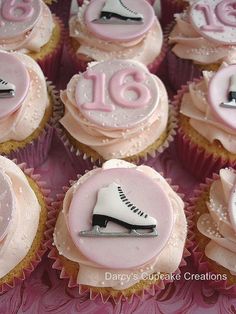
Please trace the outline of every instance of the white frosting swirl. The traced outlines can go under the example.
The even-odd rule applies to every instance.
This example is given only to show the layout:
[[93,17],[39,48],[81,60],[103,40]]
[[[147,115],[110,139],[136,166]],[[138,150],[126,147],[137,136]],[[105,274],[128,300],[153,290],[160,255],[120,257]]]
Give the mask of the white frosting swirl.
[[47,6],[42,0],[40,0],[42,7],[41,14],[37,22],[31,30],[17,37],[0,40],[0,49],[7,51],[13,51],[12,50],[24,53],[33,52],[39,52],[42,47],[49,42],[50,38],[51,38],[54,26],[53,18],[49,8]]
[[211,184],[209,196],[209,202],[206,203],[209,213],[201,215],[197,223],[198,230],[204,235],[210,239],[210,241],[205,248],[205,253],[207,257],[229,270],[232,274],[236,274],[236,236],[234,228],[231,224],[228,211],[230,194],[236,181],[236,174],[234,170],[228,169],[220,169],[220,178]]
[[15,198],[15,210],[6,236],[3,241],[0,242],[0,278],[4,277],[9,272],[22,261],[29,251],[35,237],[38,227],[40,211],[41,209],[36,196],[22,170],[12,161],[4,157],[0,156],[0,168],[8,177],[11,183]]

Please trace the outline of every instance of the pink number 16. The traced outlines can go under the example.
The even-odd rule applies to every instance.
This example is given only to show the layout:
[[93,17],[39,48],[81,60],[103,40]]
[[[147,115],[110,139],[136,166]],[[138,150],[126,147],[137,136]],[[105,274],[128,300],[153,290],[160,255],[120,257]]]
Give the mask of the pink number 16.
[[197,4],[195,8],[203,12],[207,25],[201,26],[202,31],[224,32],[224,28],[223,25],[217,23],[218,21],[227,26],[229,26],[236,27],[236,21],[232,21],[229,16],[233,16],[236,17],[236,12],[235,1],[233,0],[223,0],[216,6],[214,10],[213,9],[209,4]]
[[[140,108],[146,106],[149,102],[151,98],[151,94],[149,89],[144,83],[146,78],[146,74],[138,69],[133,69],[129,68],[127,69],[121,70],[114,74],[111,78],[108,84],[108,90],[109,94],[112,99],[117,105],[121,107],[132,108]],[[115,109],[114,105],[108,104],[105,103],[106,77],[104,73],[96,73],[87,71],[84,76],[85,79],[91,79],[93,82],[93,101],[89,103],[85,103],[81,106],[87,110],[97,110],[110,112]],[[127,95],[125,93],[129,91],[134,92],[136,96],[135,99],[129,100]],[[126,77],[132,77],[134,81],[126,81]]]

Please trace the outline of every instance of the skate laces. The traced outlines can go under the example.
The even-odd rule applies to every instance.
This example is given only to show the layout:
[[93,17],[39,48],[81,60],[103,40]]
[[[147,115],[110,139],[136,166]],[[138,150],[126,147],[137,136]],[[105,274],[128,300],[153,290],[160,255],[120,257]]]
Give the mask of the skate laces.
[[138,13],[132,10],[123,3],[122,0],[119,0],[120,4],[126,9],[132,13],[136,15],[138,15]]
[[147,218],[149,216],[146,214],[137,207],[132,203],[129,201],[125,194],[120,186],[117,187],[119,194],[120,198],[127,206],[128,207],[135,213],[139,215],[140,217],[143,216],[145,217],[143,218]]
[[0,84],[3,85],[7,85],[8,83],[4,80],[0,78]]

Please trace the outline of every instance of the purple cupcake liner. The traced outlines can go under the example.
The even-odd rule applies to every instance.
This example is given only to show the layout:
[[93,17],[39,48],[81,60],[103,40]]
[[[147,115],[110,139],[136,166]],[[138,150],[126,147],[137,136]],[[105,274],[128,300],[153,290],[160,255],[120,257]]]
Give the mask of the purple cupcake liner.
[[168,76],[169,84],[170,82],[172,88],[176,91],[183,85],[192,80],[201,76],[201,70],[190,60],[181,59],[175,55],[172,51],[168,51],[167,56],[168,72]]

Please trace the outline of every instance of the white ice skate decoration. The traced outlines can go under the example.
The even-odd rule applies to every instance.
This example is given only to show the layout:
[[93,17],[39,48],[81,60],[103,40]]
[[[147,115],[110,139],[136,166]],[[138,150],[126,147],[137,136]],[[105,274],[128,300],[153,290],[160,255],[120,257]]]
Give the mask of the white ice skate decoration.
[[[97,201],[93,211],[92,226],[92,230],[82,231],[78,234],[82,237],[155,237],[158,235],[156,227],[156,219],[150,216],[141,210],[133,204],[129,200],[124,193],[121,187],[115,183],[112,183],[106,187],[99,189]],[[105,232],[100,230],[100,228],[106,228],[107,224],[110,220],[111,221],[124,227],[130,230],[129,232]],[[149,232],[143,232],[141,233],[136,230],[149,230]]]
[[124,4],[122,0],[106,0],[106,2],[101,12],[100,17],[101,18],[93,20],[94,23],[103,24],[142,24],[143,22],[143,15],[129,8]]
[[0,79],[0,98],[7,98],[14,97],[15,95],[15,86],[13,84],[9,83],[1,78]]
[[221,107],[228,108],[232,108],[236,109],[236,75],[232,75],[230,78],[230,84],[228,94],[228,102],[224,102],[220,104]]

